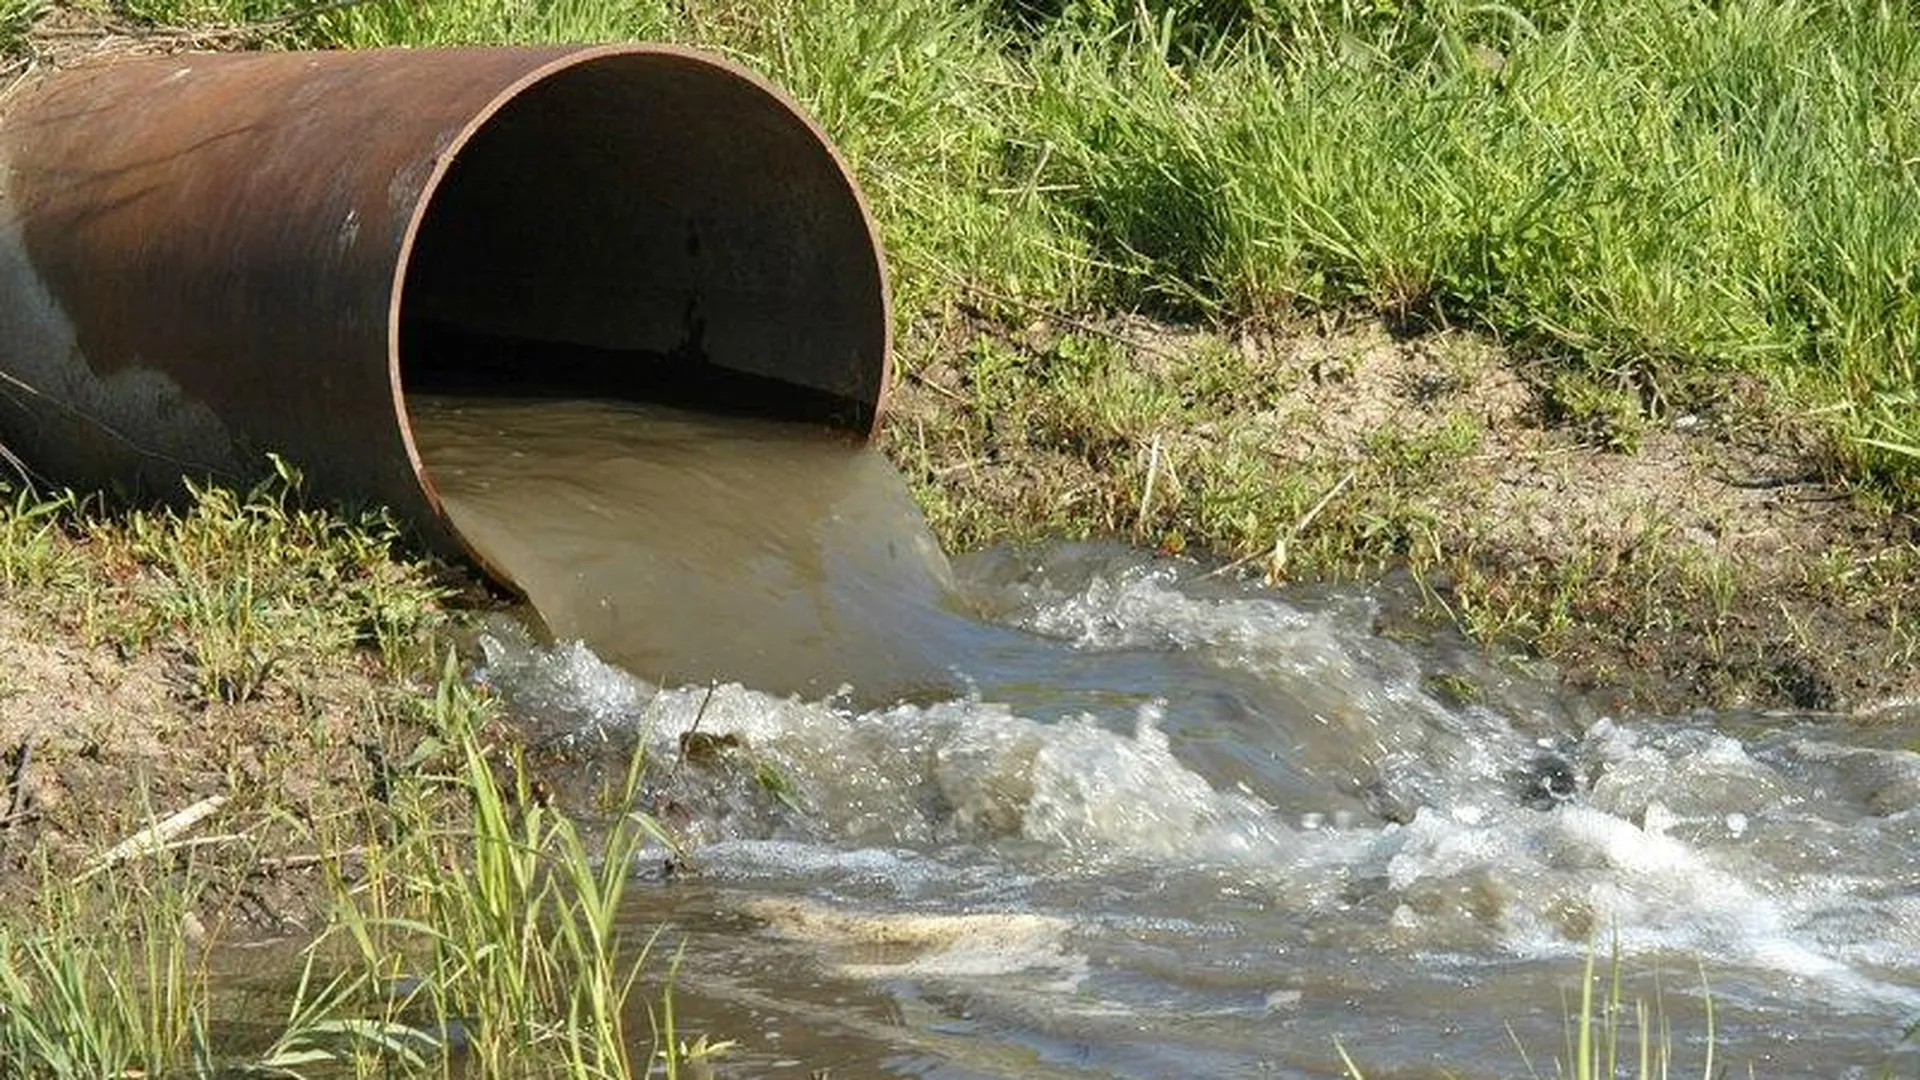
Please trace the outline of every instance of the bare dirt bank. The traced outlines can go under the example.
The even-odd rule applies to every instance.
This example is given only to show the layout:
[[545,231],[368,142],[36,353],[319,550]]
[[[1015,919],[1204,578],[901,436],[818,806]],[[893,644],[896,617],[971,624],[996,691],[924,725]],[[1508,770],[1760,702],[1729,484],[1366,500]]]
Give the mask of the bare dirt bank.
[[1694,387],[1685,403],[1646,401],[1603,380],[1553,381],[1498,344],[1455,331],[1396,336],[1378,322],[1228,337],[1120,320],[1094,333],[1039,321],[1023,335],[997,334],[959,320],[912,355],[889,426],[890,447],[915,480],[943,538],[963,544],[1053,530],[1124,535],[1171,550],[1212,551],[1268,578],[1367,578],[1404,566],[1424,580],[1431,616],[1456,622],[1485,644],[1549,659],[1578,687],[1613,695],[1620,707],[1657,711],[1734,707],[1870,712],[1920,701],[1920,523],[1833,483],[1814,425],[1784,413],[1754,379],[1732,377]]

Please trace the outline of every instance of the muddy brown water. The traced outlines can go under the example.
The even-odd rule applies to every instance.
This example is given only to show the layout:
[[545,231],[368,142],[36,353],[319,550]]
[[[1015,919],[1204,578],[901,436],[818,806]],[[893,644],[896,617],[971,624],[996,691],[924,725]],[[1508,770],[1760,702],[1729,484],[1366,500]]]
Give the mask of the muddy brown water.
[[869,700],[940,697],[956,691],[944,664],[945,638],[968,629],[946,606],[953,594],[950,569],[910,497],[880,453],[836,433],[796,423],[709,415],[666,405],[415,396],[408,401],[417,441],[451,519],[486,561],[511,573],[554,638],[588,641],[603,659],[661,683],[682,684],[747,677],[765,691],[823,696],[846,686]]
[[421,451],[465,534],[525,584],[546,629],[498,619],[481,636],[481,671],[544,740],[602,771],[638,742],[671,759],[687,730],[732,737],[722,758],[676,769],[646,796],[688,840],[689,868],[668,876],[646,861],[627,917],[635,940],[663,925],[686,946],[678,981],[682,1022],[740,1042],[726,1075],[868,1077],[1339,1076],[1342,1047],[1371,1077],[1549,1075],[1567,1052],[1566,1017],[1589,950],[1618,955],[1624,993],[1664,1018],[1679,1073],[1714,1062],[1764,1076],[1916,1076],[1920,1054],[1903,1033],[1920,1011],[1920,710],[1869,717],[1771,714],[1608,715],[1562,692],[1549,673],[1436,633],[1405,634],[1396,587],[1267,589],[1119,546],[1072,544],[941,556],[898,479],[874,451],[805,428],[612,403],[438,400],[414,403]]

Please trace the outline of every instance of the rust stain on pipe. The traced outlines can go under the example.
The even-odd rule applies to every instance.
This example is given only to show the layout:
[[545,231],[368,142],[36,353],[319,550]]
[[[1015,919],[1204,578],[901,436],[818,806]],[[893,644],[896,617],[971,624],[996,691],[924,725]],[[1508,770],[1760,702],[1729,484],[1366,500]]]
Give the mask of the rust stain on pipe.
[[824,134],[774,87],[730,63],[680,48],[643,45],[172,56],[122,61],[56,73],[10,97],[0,118],[0,439],[61,482],[174,490],[180,475],[257,476],[271,451],[297,462],[319,494],[390,504],[442,550],[461,550],[407,429],[406,390],[453,380],[531,390],[557,385],[612,396],[706,388],[709,404],[750,393],[774,411],[872,433],[887,395],[890,316],[880,249],[861,195]]

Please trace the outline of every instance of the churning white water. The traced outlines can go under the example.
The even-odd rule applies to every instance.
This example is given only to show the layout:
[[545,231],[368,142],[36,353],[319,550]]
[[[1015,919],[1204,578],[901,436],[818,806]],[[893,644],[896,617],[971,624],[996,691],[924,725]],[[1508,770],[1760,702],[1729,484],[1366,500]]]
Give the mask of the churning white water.
[[947,572],[896,477],[871,451],[811,435],[622,406],[565,405],[547,426],[526,403],[446,402],[420,409],[421,445],[465,531],[527,584],[557,642],[503,619],[479,637],[480,673],[588,792],[638,745],[653,756],[644,806],[684,837],[683,855],[650,857],[630,915],[636,939],[662,925],[685,946],[678,977],[683,1028],[707,1025],[740,1044],[731,1076],[1249,1077],[1342,1075],[1344,1052],[1371,1077],[1552,1075],[1568,1058],[1566,1024],[1589,956],[1629,1005],[1621,1057],[1638,1065],[1638,1001],[1681,1076],[1730,1063],[1736,1075],[1863,1077],[1920,1073],[1920,1051],[1905,1034],[1920,1012],[1920,716],[1606,716],[1519,661],[1485,654],[1398,617],[1392,590],[1263,589],[1119,547],[1071,545],[970,555]]
[[1427,1075],[1446,1065],[1473,1075],[1522,1075],[1565,1053],[1564,1022],[1588,952],[1609,972],[1617,949],[1625,995],[1665,1014],[1679,1069],[1700,1069],[1711,1029],[1717,1059],[1768,1076],[1910,1075],[1916,1060],[1901,1033],[1920,1013],[1920,771],[1915,720],[1775,716],[1595,717],[1520,668],[1442,643],[1394,641],[1378,632],[1382,602],[1360,592],[1275,595],[1117,549],[1064,546],[962,560],[961,591],[998,623],[1032,636],[1024,655],[1003,635],[954,663],[971,692],[944,702],[877,709],[767,695],[736,685],[662,690],[605,664],[580,644],[541,647],[507,624],[484,636],[485,675],[562,744],[646,745],[668,763],[689,729],[732,738],[734,766],[683,766],[652,799],[689,838],[691,873],[638,896],[635,921],[667,917],[691,935],[686,985],[752,1053],[745,1074],[973,1076],[1337,1076],[1341,1046],[1372,1076]]

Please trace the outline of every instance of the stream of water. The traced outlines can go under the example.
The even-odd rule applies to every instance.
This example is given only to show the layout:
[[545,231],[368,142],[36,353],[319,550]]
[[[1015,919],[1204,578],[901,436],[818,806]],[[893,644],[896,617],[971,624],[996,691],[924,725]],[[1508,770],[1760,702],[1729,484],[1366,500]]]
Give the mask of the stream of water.
[[637,743],[672,762],[690,730],[724,750],[657,778],[647,803],[687,840],[686,865],[648,862],[630,914],[636,937],[665,922],[686,948],[679,975],[683,1020],[741,1042],[729,1076],[862,1077],[1300,1077],[1341,1075],[1343,1051],[1374,1077],[1555,1075],[1589,953],[1669,1030],[1676,1074],[1699,1074],[1709,1049],[1738,1076],[1920,1076],[1920,1053],[1902,1034],[1920,1013],[1920,711],[1863,717],[1750,714],[1607,716],[1522,661],[1484,654],[1440,630],[1413,631],[1394,588],[1265,588],[1119,546],[1068,544],[940,558],[897,478],[874,451],[767,421],[729,422],[624,404],[414,401],[421,450],[463,532],[525,585],[546,630],[500,618],[481,635],[482,672],[551,752],[576,758],[583,791]]

